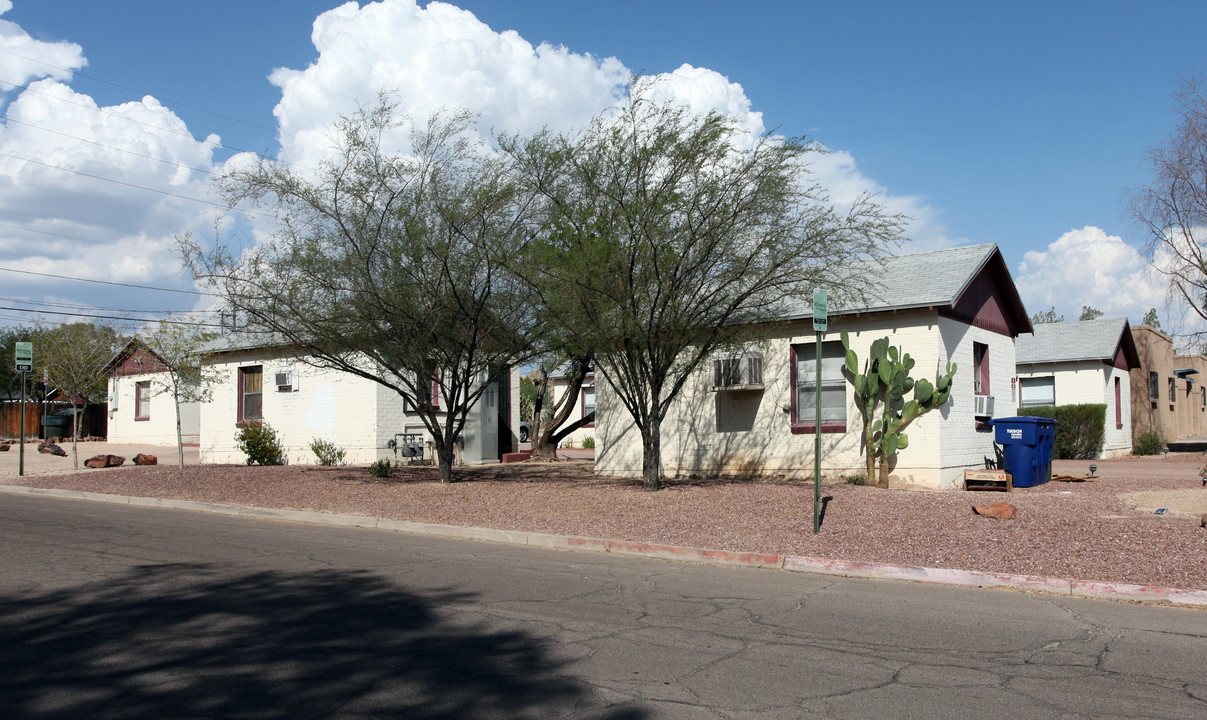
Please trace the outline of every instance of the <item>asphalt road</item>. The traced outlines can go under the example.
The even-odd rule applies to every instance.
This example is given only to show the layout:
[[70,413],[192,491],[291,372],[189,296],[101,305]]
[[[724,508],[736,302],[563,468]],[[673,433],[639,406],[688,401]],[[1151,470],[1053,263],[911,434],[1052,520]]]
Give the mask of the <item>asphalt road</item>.
[[335,717],[428,718],[940,718],[1207,717],[1207,611],[900,582],[869,581],[508,546],[341,527],[316,526],[54,498],[5,496],[0,501],[0,707],[5,718]]

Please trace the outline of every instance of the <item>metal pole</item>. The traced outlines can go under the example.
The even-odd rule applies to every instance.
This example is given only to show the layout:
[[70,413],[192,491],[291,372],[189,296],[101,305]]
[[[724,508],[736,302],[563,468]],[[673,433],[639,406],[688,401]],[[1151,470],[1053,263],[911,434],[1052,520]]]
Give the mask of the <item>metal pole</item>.
[[822,368],[822,334],[819,330],[815,333],[816,367],[815,390],[815,425],[814,490],[814,534],[819,533],[820,523],[821,441]]
[[20,415],[20,426],[18,434],[19,450],[19,476],[23,476],[24,472],[25,419],[26,407],[26,393],[25,395],[27,372],[21,371],[21,392]]

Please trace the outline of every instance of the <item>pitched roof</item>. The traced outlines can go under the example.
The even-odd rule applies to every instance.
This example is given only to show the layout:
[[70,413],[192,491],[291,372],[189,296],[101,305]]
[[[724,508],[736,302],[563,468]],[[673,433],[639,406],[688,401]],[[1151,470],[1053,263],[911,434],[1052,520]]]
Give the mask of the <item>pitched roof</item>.
[[1122,317],[1112,317],[1084,321],[1040,324],[1035,326],[1033,334],[1017,336],[1016,345],[1016,363],[1020,365],[1041,363],[1087,361],[1113,361],[1121,344],[1126,358],[1132,368],[1139,364],[1138,356],[1127,319]]
[[[982,271],[989,269],[1006,278],[1005,288],[1022,332],[1030,331],[1030,323],[997,245],[993,243],[981,244],[892,256],[879,261],[867,261],[858,265],[853,275],[866,278],[870,296],[864,302],[830,311],[836,315],[935,307],[955,307]],[[812,304],[802,299],[789,308],[788,319],[804,319],[812,316]]]

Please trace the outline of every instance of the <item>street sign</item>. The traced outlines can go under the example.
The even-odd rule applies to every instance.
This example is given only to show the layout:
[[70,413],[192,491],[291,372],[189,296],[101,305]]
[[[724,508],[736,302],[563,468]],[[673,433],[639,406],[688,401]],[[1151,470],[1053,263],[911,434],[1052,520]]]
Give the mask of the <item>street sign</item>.
[[32,342],[17,342],[15,345],[15,368],[17,372],[31,372],[33,365],[33,346]]
[[815,332],[826,332],[828,324],[827,303],[827,290],[819,288],[814,290],[813,305],[813,328]]

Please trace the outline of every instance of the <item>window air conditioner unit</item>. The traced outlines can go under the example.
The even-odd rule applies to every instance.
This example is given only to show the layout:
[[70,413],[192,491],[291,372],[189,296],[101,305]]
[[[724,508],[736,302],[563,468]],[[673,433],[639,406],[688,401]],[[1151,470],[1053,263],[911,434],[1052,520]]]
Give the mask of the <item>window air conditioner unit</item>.
[[994,406],[994,397],[985,395],[976,395],[974,398],[974,416],[981,417],[992,417]]
[[734,357],[718,358],[713,361],[713,381],[710,389],[714,391],[725,390],[747,390],[763,388],[763,358],[761,353],[746,353],[740,356]]
[[278,392],[295,392],[297,389],[293,371],[275,372],[275,382]]

